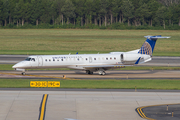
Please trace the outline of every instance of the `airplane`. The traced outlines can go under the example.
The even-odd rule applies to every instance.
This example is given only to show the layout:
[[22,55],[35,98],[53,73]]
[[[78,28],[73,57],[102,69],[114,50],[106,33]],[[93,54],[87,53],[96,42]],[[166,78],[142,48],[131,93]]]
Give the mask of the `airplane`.
[[127,66],[132,66],[147,62],[152,60],[152,54],[154,50],[155,45],[158,38],[170,38],[170,37],[158,35],[156,36],[152,36],[148,35],[143,37],[147,38],[146,40],[140,49],[135,50],[126,52],[112,52],[105,54],[78,54],[78,53],[73,55],[69,54],[70,55],[35,55],[27,57],[27,58],[11,67],[15,69],[15,70],[23,72],[22,73],[22,75],[25,75],[25,69],[47,68],[69,68],[73,69],[86,71],[87,74],[94,74],[92,73],[98,71],[100,75],[106,75],[105,71],[111,69],[115,68],[119,68]]

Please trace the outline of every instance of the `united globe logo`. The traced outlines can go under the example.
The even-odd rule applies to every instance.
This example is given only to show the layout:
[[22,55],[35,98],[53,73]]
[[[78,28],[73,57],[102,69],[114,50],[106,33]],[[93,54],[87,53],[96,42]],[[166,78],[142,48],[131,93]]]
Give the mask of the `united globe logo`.
[[143,54],[152,55],[152,50],[151,46],[148,42],[144,42],[144,43],[138,53]]

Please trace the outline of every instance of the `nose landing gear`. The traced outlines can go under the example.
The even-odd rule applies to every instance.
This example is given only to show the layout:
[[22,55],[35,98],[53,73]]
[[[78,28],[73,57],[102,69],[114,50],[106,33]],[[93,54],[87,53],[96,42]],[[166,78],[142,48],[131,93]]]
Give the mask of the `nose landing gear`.
[[105,71],[99,71],[99,75],[105,75],[106,74]]
[[20,74],[24,75],[27,73],[23,72]]

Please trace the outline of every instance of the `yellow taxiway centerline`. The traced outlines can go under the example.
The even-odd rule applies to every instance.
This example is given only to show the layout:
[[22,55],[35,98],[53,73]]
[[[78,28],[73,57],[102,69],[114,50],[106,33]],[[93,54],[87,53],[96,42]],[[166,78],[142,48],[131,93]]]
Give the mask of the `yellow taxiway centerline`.
[[45,110],[48,96],[48,94],[44,94],[42,100],[40,107],[40,111],[39,120],[44,120],[45,116]]

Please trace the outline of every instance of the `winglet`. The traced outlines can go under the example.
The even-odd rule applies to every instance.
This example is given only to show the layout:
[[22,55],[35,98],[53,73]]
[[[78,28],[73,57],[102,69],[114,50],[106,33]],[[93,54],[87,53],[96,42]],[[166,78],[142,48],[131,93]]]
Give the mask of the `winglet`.
[[141,58],[140,56],[139,59],[134,63],[137,64],[138,64]]

